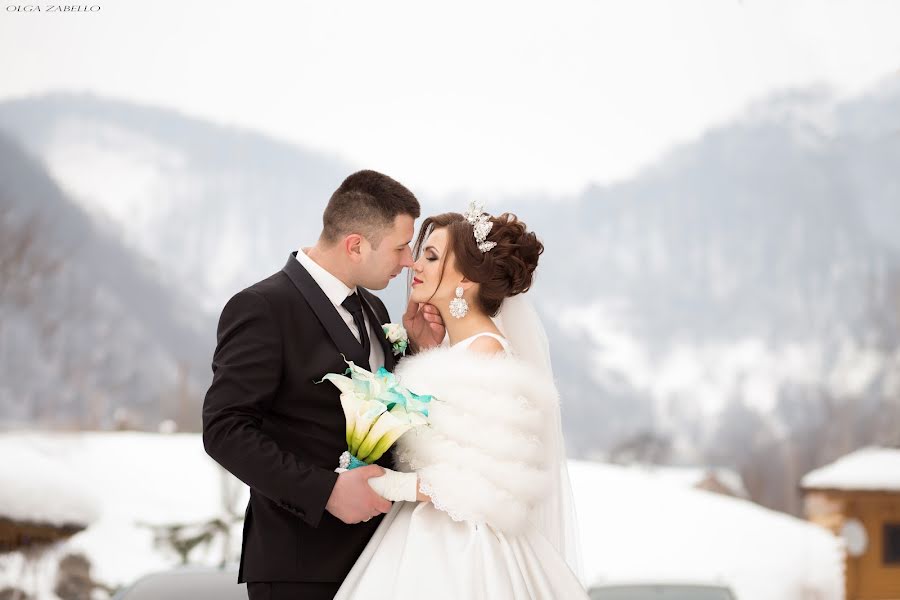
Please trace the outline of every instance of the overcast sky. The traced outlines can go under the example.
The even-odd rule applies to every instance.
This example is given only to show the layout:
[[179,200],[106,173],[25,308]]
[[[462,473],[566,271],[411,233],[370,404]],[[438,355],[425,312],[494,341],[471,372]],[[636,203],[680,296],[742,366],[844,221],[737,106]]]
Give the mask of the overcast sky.
[[101,7],[94,13],[16,12],[17,3],[4,2],[0,23],[0,99],[57,90],[84,91],[171,108],[214,122],[249,128],[391,174],[420,192],[438,195],[469,190],[481,193],[574,193],[589,183],[625,179],[676,143],[692,139],[708,127],[735,117],[750,103],[784,88],[826,82],[842,95],[854,95],[900,71],[900,1],[681,0],[428,2],[422,0],[281,2],[85,0]]

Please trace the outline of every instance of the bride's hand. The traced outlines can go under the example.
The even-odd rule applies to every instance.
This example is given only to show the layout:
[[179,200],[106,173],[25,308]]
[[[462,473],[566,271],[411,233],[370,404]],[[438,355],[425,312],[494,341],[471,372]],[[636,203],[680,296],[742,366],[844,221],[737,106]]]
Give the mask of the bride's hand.
[[421,481],[417,481],[416,490],[416,500],[422,502],[427,502],[431,500],[430,496],[427,495],[421,492],[420,485]]
[[443,341],[445,334],[445,328],[443,320],[437,308],[431,304],[415,302],[411,300],[403,317],[403,324],[408,333],[411,344],[415,350],[423,350],[438,345]]

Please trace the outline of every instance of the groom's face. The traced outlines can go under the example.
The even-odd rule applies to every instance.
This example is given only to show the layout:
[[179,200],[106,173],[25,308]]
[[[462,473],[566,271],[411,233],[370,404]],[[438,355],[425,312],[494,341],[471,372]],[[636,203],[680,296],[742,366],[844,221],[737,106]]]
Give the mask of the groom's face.
[[358,284],[368,289],[379,290],[384,289],[392,279],[401,273],[404,267],[412,267],[413,261],[410,245],[414,232],[414,217],[402,214],[396,217],[392,227],[385,234],[377,248],[373,248],[366,240],[362,245],[362,258],[359,271]]

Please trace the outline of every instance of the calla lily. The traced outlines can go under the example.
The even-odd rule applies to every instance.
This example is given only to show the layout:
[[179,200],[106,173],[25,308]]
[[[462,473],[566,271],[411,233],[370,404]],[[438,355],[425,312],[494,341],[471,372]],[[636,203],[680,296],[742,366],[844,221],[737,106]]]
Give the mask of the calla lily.
[[349,447],[355,426],[358,409],[363,400],[352,392],[345,392],[340,395],[340,400],[344,413],[346,425],[346,439]]
[[325,381],[329,381],[335,385],[342,393],[355,393],[356,389],[356,385],[353,379],[342,375],[329,373],[324,376],[318,383]]
[[353,431],[349,445],[349,450],[353,455],[358,457],[358,449],[368,434],[372,426],[380,415],[386,411],[386,406],[382,403],[376,400],[365,400],[358,405]]
[[341,392],[340,399],[346,422],[346,433],[348,449],[339,462],[342,468],[352,468],[377,461],[408,430],[428,423],[428,404],[433,398],[427,395],[420,396],[401,386],[394,374],[382,367],[372,373],[345,359],[348,367],[344,375],[331,373],[325,375],[319,383],[330,381]]
[[384,391],[385,387],[382,381],[373,374],[367,371],[361,370],[354,370],[352,376],[358,392],[363,394],[366,398],[373,399],[378,397]]
[[379,416],[376,422],[372,427],[362,444],[359,446],[357,455],[359,459],[370,463],[375,461],[383,455],[383,451],[377,456],[373,456],[373,451],[376,447],[383,439],[387,438],[391,441],[386,445],[388,447],[405,432],[409,430],[411,426],[408,419],[403,418],[392,411],[388,411]]
[[422,415],[418,413],[411,413],[407,412],[400,407],[396,407],[381,417],[383,420],[387,414],[397,421],[398,425],[387,430],[374,445],[372,451],[366,456],[365,460],[370,464],[380,459],[387,450],[405,433],[411,429],[428,423],[427,419]]
[[430,403],[433,397],[429,395],[418,395],[404,388],[398,386],[397,390],[403,397],[403,404],[408,412],[415,413],[419,413],[427,417],[428,415],[428,403]]
[[388,388],[393,387],[397,385],[397,381],[395,375],[383,367],[380,367],[375,374],[376,377],[383,381]]

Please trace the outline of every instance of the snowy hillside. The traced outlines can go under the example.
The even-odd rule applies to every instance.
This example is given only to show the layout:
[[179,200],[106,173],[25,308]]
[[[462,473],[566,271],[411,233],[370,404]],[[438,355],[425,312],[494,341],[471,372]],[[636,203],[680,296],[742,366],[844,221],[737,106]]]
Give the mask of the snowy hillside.
[[[822,600],[842,599],[842,557],[839,541],[822,528],[750,503],[687,487],[678,479],[641,470],[572,460],[570,466],[580,525],[584,561],[589,583],[625,580],[691,579],[726,583],[737,592],[739,600],[794,600],[807,597]],[[246,487],[228,476],[204,453],[199,434],[93,433],[58,434],[23,432],[0,435],[0,455],[21,458],[19,477],[28,478],[27,457],[39,457],[77,480],[97,497],[99,517],[87,530],[74,536],[58,551],[82,549],[92,561],[95,577],[108,583],[124,584],[145,573],[176,565],[175,556],[153,546],[152,534],[139,523],[157,524],[191,523],[224,515],[223,483],[231,493],[229,502],[242,513],[247,497]],[[224,552],[219,542],[190,554],[193,562],[215,565]],[[235,559],[239,551],[240,527],[235,525],[227,555]],[[6,559],[6,574],[16,573],[15,560]],[[48,495],[44,500],[51,507],[57,500]]]
[[95,98],[62,94],[0,103],[0,127],[15,135],[42,162],[64,191],[128,245],[153,262],[171,286],[176,286],[211,312],[217,312],[234,292],[282,267],[289,253],[302,242],[313,242],[321,226],[320,213],[334,189],[352,169],[343,162],[252,133],[206,123],[164,110]]
[[[517,211],[547,243],[532,294],[546,318],[564,403],[564,425],[575,456],[600,455],[649,432],[669,444],[659,459],[665,462],[715,464],[746,472],[748,456],[782,468],[772,457],[799,452],[793,471],[772,472],[773,481],[752,480],[748,492],[771,506],[797,510],[796,481],[800,474],[864,443],[887,443],[900,434],[877,414],[900,414],[900,328],[895,302],[900,293],[900,245],[893,234],[900,225],[900,83],[895,79],[855,99],[838,101],[825,89],[799,90],[764,99],[733,120],[672,151],[632,180],[565,198],[486,199],[490,212]],[[213,318],[226,299],[243,286],[277,270],[297,244],[313,241],[320,212],[332,190],[353,167],[311,151],[155,108],[82,95],[56,94],[0,103],[0,126],[27,147],[66,192],[107,230],[153,265],[158,275]],[[816,445],[828,427],[842,419],[847,425],[840,447]],[[395,318],[403,307],[400,277],[384,294]],[[445,199],[422,198],[424,214],[448,209]],[[199,337],[208,345],[214,340],[211,322]],[[800,449],[781,447],[798,437]]]
[[0,133],[0,249],[0,311],[0,428],[39,423],[48,427],[112,427],[116,411],[132,413],[136,423],[154,429],[161,419],[181,416],[183,396],[197,396],[209,382],[209,357],[214,345],[214,320],[186,299],[178,290],[162,284],[156,270],[114,236],[104,231],[64,194],[35,159],[27,155],[15,141]]
[[[672,433],[694,428],[693,438],[701,444],[716,437],[715,424],[735,401],[787,431],[794,425],[775,413],[793,388],[846,397],[898,394],[896,383],[885,389],[900,336],[896,309],[900,288],[900,258],[895,236],[885,236],[888,222],[900,228],[900,172],[892,166],[900,163],[900,81],[853,101],[838,104],[826,92],[814,90],[777,97],[751,108],[745,116],[671,152],[667,158],[628,183],[585,191],[574,204],[543,208],[540,223],[558,222],[560,227],[546,226],[547,257],[553,268],[541,274],[541,284],[561,328],[593,349],[580,367],[599,388],[598,395],[613,399],[615,409],[601,416],[628,414],[628,405],[646,405],[655,426]],[[859,120],[877,100],[884,118],[877,127]],[[616,419],[598,419],[606,429],[615,427]]]

